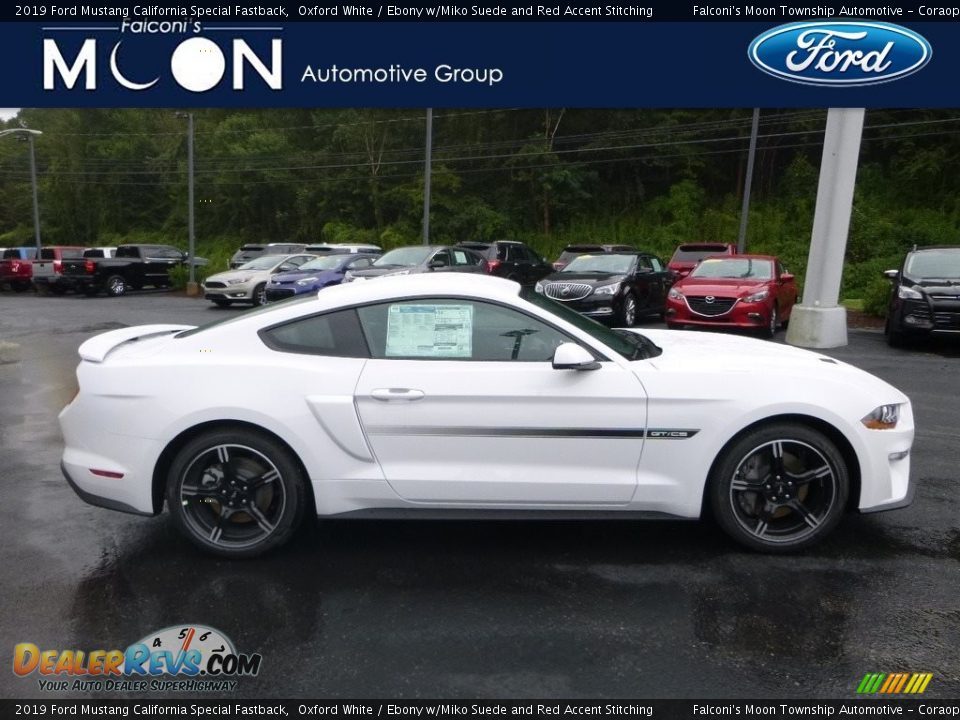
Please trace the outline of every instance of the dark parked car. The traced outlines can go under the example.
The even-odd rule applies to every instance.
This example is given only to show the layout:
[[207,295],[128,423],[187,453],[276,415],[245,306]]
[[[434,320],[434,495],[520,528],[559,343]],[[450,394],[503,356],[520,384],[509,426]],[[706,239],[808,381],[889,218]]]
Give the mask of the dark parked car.
[[558,258],[552,264],[554,271],[560,271],[574,258],[584,254],[616,253],[625,252],[637,252],[636,248],[629,245],[621,244],[576,244],[565,247]]
[[960,333],[960,247],[940,246],[934,247],[916,248],[907,254],[900,270],[888,270],[883,274],[893,282],[893,290],[889,304],[885,332],[888,343],[893,346],[899,346],[909,340],[936,333]]
[[342,282],[349,282],[357,280],[367,280],[383,276],[402,275],[429,272],[487,272],[487,263],[479,254],[466,248],[454,246],[421,245],[397,248],[386,253],[375,261],[368,269],[347,271]]
[[632,327],[641,315],[656,315],[663,317],[665,310],[665,297],[671,283],[671,276],[659,258],[648,253],[633,251],[580,255],[572,259],[560,272],[556,272],[536,284],[536,291],[565,304],[584,315],[626,327]]
[[668,268],[673,272],[678,279],[686,277],[699,261],[707,257],[723,255],[733,255],[737,253],[737,246],[734,244],[714,242],[699,242],[695,243],[685,243],[678,246],[668,264]]
[[500,240],[491,242],[469,241],[459,243],[459,247],[466,247],[482,255],[487,262],[490,274],[518,282],[525,285],[531,285],[551,273],[551,266],[539,255],[525,244],[519,241]]
[[[130,244],[119,246],[113,258],[98,258],[90,257],[62,260],[62,279],[69,287],[93,297],[102,290],[111,296],[123,295],[128,289],[139,289],[146,286],[161,288],[171,286],[169,270],[188,261],[187,253],[166,245],[144,245]],[[194,265],[205,265],[208,261],[204,258],[194,257]]]
[[266,300],[270,302],[281,300],[307,293],[316,292],[328,286],[340,284],[347,270],[360,270],[369,268],[378,256],[368,253],[327,254],[305,263],[295,271],[275,275],[268,281],[265,291]]
[[782,264],[775,256],[745,255],[710,257],[703,259],[688,275],[673,286],[668,293],[667,326],[672,329],[680,329],[686,326],[758,329],[767,337],[773,337],[778,328],[786,326],[798,297],[798,292],[794,276],[786,271]]

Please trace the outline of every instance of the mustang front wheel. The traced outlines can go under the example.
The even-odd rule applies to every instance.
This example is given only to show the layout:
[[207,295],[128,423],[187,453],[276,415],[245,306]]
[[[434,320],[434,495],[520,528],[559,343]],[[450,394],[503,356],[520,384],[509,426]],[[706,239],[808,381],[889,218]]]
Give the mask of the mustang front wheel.
[[219,555],[237,558],[259,555],[286,542],[299,524],[305,503],[305,479],[299,466],[287,449],[272,439],[247,429],[212,431],[190,442],[176,455],[169,472],[167,486],[167,501],[175,522],[181,531],[198,546]]
[[721,527],[738,542],[753,549],[774,553],[795,551],[818,542],[838,524],[846,505],[849,489],[849,472],[843,457],[832,441],[822,433],[804,425],[789,423],[777,423],[749,432],[725,450],[710,479],[710,497],[712,509]]

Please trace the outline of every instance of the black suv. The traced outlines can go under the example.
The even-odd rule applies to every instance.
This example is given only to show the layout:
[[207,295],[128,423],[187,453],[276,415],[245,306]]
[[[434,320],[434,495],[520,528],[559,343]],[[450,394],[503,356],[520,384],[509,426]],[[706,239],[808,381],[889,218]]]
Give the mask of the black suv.
[[888,343],[893,346],[899,346],[909,339],[937,332],[960,333],[960,246],[938,246],[934,247],[916,248],[907,254],[900,270],[888,270],[883,274],[893,282],[893,290],[888,308],[885,332]]
[[457,245],[474,251],[483,256],[487,261],[490,274],[512,280],[530,286],[551,272],[551,267],[546,261],[524,243],[517,241],[499,240],[490,242],[472,241],[462,242]]

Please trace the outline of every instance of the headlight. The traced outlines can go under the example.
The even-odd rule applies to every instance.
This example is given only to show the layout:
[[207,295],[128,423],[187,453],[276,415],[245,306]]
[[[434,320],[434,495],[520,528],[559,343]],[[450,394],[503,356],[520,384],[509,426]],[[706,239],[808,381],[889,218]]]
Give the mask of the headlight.
[[545,292],[545,285],[542,281],[538,281],[535,285],[535,292],[542,294]]
[[228,279],[225,281],[227,285],[234,285],[246,283],[250,281],[250,276],[235,277],[237,278]]
[[918,291],[912,288],[905,286],[901,285],[898,290],[898,297],[902,299],[923,299],[923,295]]
[[743,302],[748,303],[753,303],[760,302],[765,299],[769,296],[769,289],[765,288],[761,290],[743,298]]
[[675,300],[683,300],[684,296],[680,291],[675,288],[671,288],[668,293],[668,298]]
[[898,423],[900,411],[900,404],[889,404],[880,406],[860,420],[867,428],[878,430],[894,429]]
[[313,284],[317,281],[317,277],[308,277],[296,281],[296,285],[303,287]]
[[615,295],[619,290],[621,286],[620,282],[609,284],[608,285],[600,286],[594,289],[594,295]]

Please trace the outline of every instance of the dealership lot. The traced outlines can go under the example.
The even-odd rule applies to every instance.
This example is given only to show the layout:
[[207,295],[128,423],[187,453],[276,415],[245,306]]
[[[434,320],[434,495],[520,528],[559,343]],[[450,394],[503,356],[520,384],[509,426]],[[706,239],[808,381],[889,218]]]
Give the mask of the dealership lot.
[[[290,547],[258,561],[228,562],[202,555],[172,530],[166,515],[148,521],[86,506],[69,490],[58,469],[61,442],[55,416],[75,391],[76,348],[83,340],[106,329],[153,322],[202,323],[239,312],[165,292],[139,292],[123,298],[41,297],[0,293],[0,341],[19,343],[20,362],[0,366],[0,457],[4,471],[0,492],[0,581],[5,589],[0,624],[0,652],[26,641],[48,649],[120,649],[156,630],[181,623],[205,623],[230,635],[240,652],[259,652],[265,657],[259,676],[240,680],[235,696],[449,697],[851,697],[866,672],[932,672],[927,697],[955,697],[960,691],[960,603],[956,593],[960,543],[956,389],[960,380],[960,342],[935,342],[907,351],[889,349],[878,332],[852,331],[850,346],[827,353],[877,374],[912,396],[919,431],[914,450],[915,504],[895,513],[848,518],[823,544],[804,554],[779,559],[742,552],[710,524],[678,522],[441,522],[325,521],[304,529]],[[40,697],[36,679],[0,672],[1,697]]]

